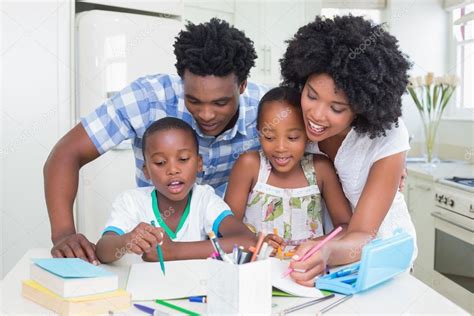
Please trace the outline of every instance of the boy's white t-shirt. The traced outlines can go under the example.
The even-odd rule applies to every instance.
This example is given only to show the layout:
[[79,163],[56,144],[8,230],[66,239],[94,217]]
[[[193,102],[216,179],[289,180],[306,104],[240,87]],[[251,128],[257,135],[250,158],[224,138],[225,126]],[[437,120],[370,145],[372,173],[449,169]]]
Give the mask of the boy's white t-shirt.
[[[230,210],[229,206],[217,195],[212,187],[208,185],[195,185],[193,186],[189,214],[181,227],[176,233],[176,238],[172,239],[174,241],[198,241],[205,240],[209,232],[213,231],[217,235],[221,223],[224,218],[233,214]],[[150,224],[153,220],[157,227],[161,227],[154,213],[152,205],[152,192],[156,189],[153,187],[142,187],[125,191],[117,197],[112,206],[112,210],[103,233],[112,232],[122,235],[131,231],[141,222]],[[162,210],[161,217],[165,218],[172,215],[173,210]]]

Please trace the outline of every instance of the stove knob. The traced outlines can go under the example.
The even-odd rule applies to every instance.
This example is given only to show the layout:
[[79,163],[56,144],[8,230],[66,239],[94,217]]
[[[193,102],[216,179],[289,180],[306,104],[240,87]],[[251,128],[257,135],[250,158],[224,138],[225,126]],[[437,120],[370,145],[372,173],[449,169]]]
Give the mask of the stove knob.
[[450,207],[454,207],[454,203],[455,205],[454,200],[450,199],[449,204]]

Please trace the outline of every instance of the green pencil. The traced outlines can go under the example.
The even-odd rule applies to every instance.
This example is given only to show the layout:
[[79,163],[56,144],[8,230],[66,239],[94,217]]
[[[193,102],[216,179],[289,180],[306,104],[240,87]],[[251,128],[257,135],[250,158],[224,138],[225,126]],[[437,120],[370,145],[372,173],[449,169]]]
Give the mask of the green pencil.
[[[163,255],[162,251],[161,246],[157,245],[156,248],[157,253],[160,264],[160,265],[163,275],[165,275],[165,268]],[[155,226],[156,228],[154,220],[153,221],[152,219],[151,224],[154,228]]]
[[197,313],[186,309],[176,305],[170,303],[163,300],[158,300],[154,301],[159,304],[170,308],[183,313],[188,314],[186,315],[196,316],[201,315]]
[[160,263],[161,269],[163,273],[164,276],[165,274],[165,267],[164,262],[163,255],[162,251],[161,246],[158,245],[156,248],[157,248],[157,252]]

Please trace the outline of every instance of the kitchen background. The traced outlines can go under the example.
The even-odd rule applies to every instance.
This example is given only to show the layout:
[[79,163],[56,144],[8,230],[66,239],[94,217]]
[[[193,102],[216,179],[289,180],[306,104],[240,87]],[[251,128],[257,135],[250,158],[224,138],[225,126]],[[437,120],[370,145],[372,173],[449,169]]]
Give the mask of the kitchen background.
[[[420,253],[413,274],[467,309],[472,308],[474,269],[472,209],[473,191],[468,187],[437,180],[446,177],[474,177],[474,143],[473,56],[474,49],[473,21],[455,24],[461,16],[472,16],[474,9],[473,1],[455,0],[296,0],[254,1],[242,0],[200,1],[192,0],[134,1],[105,0],[77,1],[57,0],[53,1],[1,1],[1,35],[0,172],[0,276],[4,276],[29,248],[51,247],[49,222],[43,192],[43,165],[52,147],[77,121],[113,93],[141,75],[157,72],[174,72],[172,49],[173,38],[187,19],[198,24],[215,16],[228,21],[244,31],[253,40],[259,58],[249,80],[275,85],[279,83],[279,60],[286,47],[284,41],[293,35],[299,27],[311,21],[319,14],[329,16],[348,13],[367,16],[377,22],[385,22],[389,31],[399,39],[401,50],[407,54],[414,64],[410,75],[423,76],[431,70],[436,75],[457,74],[462,80],[443,117],[437,136],[439,159],[451,161],[434,164],[408,163],[409,176],[404,192],[418,232]],[[79,230],[92,240],[96,240],[114,196],[124,188],[134,186],[133,161],[128,145],[124,144],[83,169],[75,216]],[[423,128],[419,114],[410,96],[405,94],[403,101],[403,118],[409,130],[412,149],[408,156],[419,157],[425,154]],[[450,233],[458,242],[443,238],[439,214],[448,209],[460,213],[466,231]],[[467,254],[467,265],[453,272],[453,267],[442,263],[439,255],[454,246],[458,251],[450,256]]]

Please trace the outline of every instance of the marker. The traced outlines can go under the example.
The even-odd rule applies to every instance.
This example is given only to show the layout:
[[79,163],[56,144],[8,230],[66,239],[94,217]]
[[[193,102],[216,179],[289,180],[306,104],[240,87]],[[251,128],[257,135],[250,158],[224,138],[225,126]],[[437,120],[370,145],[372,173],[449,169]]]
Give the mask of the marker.
[[150,315],[156,315],[165,316],[169,316],[170,314],[144,305],[134,303],[133,305],[138,309]]
[[215,249],[223,261],[234,264],[233,263],[232,261],[228,256],[223,250],[218,242],[217,238],[214,233],[214,232],[211,231],[208,235]]
[[238,264],[238,247],[235,243],[234,245],[232,255],[232,259],[234,263],[234,264]]
[[238,249],[237,264],[241,264],[242,256],[244,249],[244,247],[243,246],[239,246]]
[[[328,235],[320,242],[307,252],[303,257],[296,261],[299,262],[304,261],[319,250],[324,245],[333,238],[343,229],[340,225],[338,228],[337,228],[332,232]],[[286,272],[282,275],[285,277],[289,275],[293,270],[292,268],[288,268]]]
[[134,306],[135,307],[141,311],[142,311],[151,315],[153,315],[154,311],[154,309],[150,307],[144,305],[138,304],[133,304]]
[[207,297],[205,296],[192,296],[188,298],[189,302],[203,303],[207,303]]

